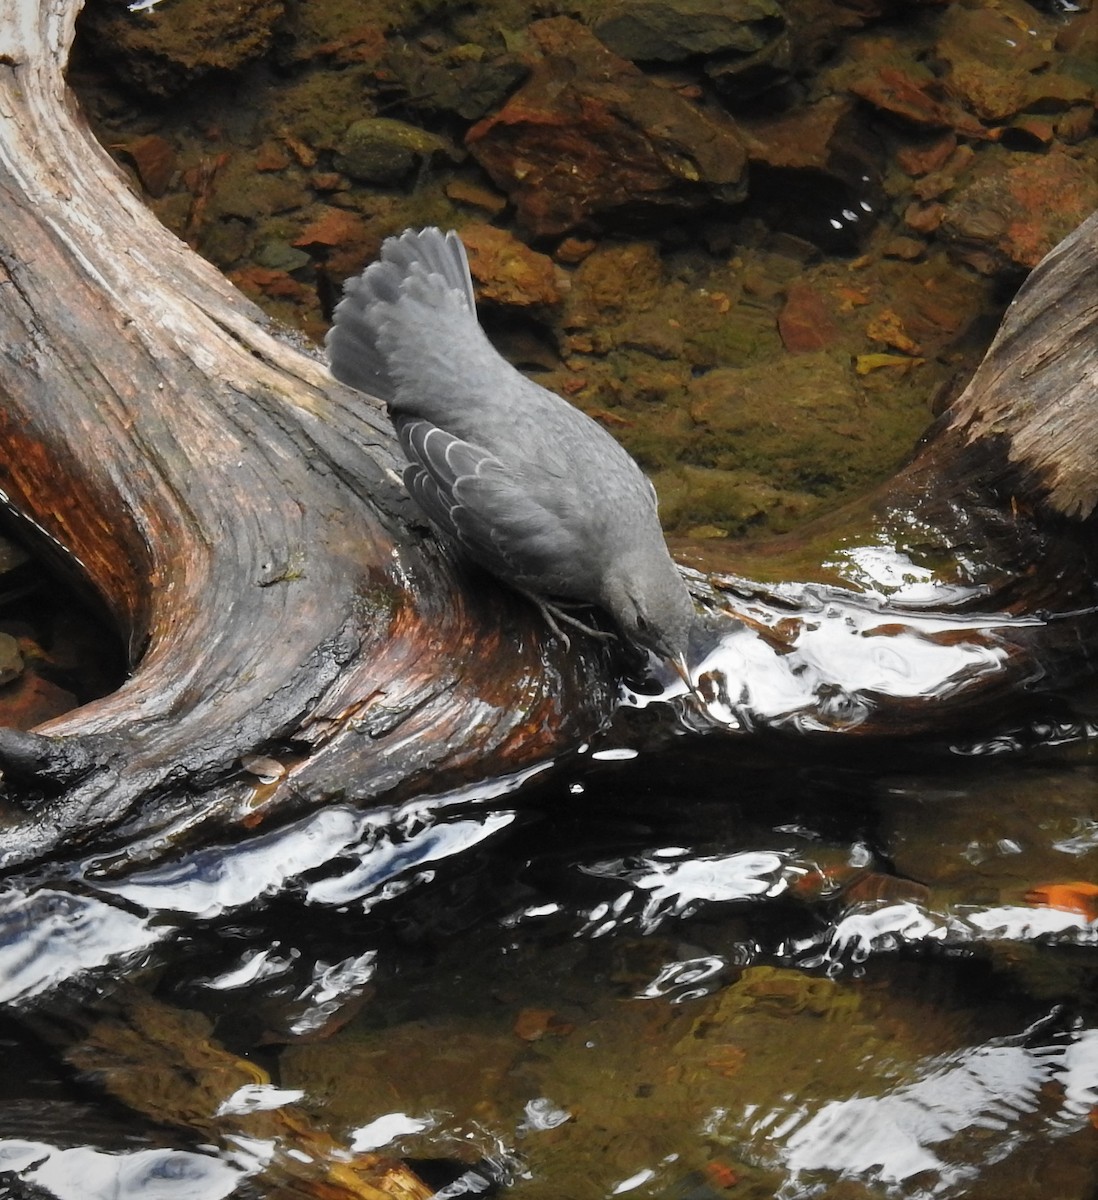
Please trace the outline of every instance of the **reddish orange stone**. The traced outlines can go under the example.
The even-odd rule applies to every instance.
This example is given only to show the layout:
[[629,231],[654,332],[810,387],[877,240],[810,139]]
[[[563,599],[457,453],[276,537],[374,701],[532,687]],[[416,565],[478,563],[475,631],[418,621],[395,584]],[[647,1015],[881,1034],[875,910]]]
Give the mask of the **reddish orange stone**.
[[779,333],[786,349],[792,353],[807,353],[827,348],[837,340],[839,331],[833,320],[827,304],[817,291],[808,284],[797,282],[792,285],[787,292],[785,304],[777,318]]

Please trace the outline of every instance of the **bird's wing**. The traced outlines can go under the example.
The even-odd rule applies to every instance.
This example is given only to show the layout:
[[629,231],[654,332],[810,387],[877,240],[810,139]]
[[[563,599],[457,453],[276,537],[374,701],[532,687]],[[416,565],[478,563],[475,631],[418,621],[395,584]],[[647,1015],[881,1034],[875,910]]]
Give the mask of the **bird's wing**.
[[542,503],[493,455],[481,447],[452,435],[425,420],[398,421],[398,434],[409,463],[403,475],[406,486],[423,511],[483,565],[512,582],[536,590],[550,590],[560,562],[576,561],[581,549],[560,514]]

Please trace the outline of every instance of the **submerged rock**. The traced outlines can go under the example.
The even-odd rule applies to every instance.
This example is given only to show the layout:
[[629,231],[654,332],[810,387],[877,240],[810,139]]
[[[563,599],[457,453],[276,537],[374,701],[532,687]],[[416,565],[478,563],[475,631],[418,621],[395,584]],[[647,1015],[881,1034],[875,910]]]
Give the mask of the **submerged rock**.
[[16,679],[22,674],[24,667],[24,660],[16,638],[7,633],[0,632],[0,687]]
[[217,0],[180,0],[149,12],[129,12],[125,5],[92,5],[83,16],[83,31],[94,46],[97,57],[130,86],[155,97],[171,96],[213,71],[231,71],[263,55],[272,45],[275,26],[285,12],[282,0],[238,0],[230,5]]
[[1089,163],[1054,147],[1043,155],[995,150],[981,156],[944,208],[939,235],[952,244],[953,252],[986,275],[1007,268],[1033,269],[1049,250],[1098,207],[1098,182]]
[[936,59],[946,66],[945,88],[968,110],[987,122],[1005,121],[1021,111],[1038,107],[1044,112],[1067,109],[1071,104],[1091,100],[1095,90],[1083,80],[1055,71],[1056,56],[1053,35],[1032,18],[1031,7],[1016,0],[1003,0],[994,7],[971,8],[952,4],[943,15],[935,51]]
[[946,91],[941,82],[925,65],[916,61],[893,39],[884,37],[866,39],[851,48],[850,61],[837,68],[832,76],[832,86],[845,86],[851,93],[874,109],[896,122],[901,128],[927,130],[953,130],[975,138],[986,137],[986,132],[981,123],[961,108]]
[[816,103],[774,117],[740,118],[752,171],[750,210],[771,228],[791,233],[825,250],[841,253],[855,253],[876,223],[884,204],[879,168],[880,144],[867,130],[851,98],[844,96],[828,96]]
[[554,265],[548,256],[535,252],[506,231],[486,224],[475,223],[462,226],[461,235],[468,254],[471,274],[476,284],[479,299],[509,307],[554,306],[562,300]]
[[803,281],[795,281],[789,289],[785,303],[777,317],[778,329],[785,348],[792,353],[807,353],[825,349],[834,344],[841,335],[832,317],[830,308],[818,290]]
[[621,57],[636,61],[678,62],[692,57],[724,54],[753,55],[769,46],[786,28],[785,15],[773,0],[624,0],[610,6],[608,13],[595,26],[595,33],[604,44]]
[[466,136],[469,149],[499,187],[509,194],[522,225],[535,237],[565,234],[596,216],[620,210],[635,212],[656,206],[692,209],[714,200],[732,203],[742,198],[745,149],[733,124],[720,114],[703,112],[677,93],[657,85],[630,63],[610,52],[588,29],[569,18],[554,18],[531,25],[530,36],[542,52],[528,81],[502,108],[473,127]]
[[567,298],[563,325],[567,329],[605,329],[624,315],[649,309],[658,301],[664,281],[662,264],[656,247],[652,243],[635,242],[605,245],[588,254],[574,273]]
[[616,53],[631,61],[673,63],[699,58],[706,60],[704,69],[727,101],[745,100],[787,78],[790,67],[787,17],[774,0],[619,0],[594,27],[599,39]]
[[456,149],[447,139],[405,122],[389,118],[371,117],[354,121],[344,133],[336,158],[336,165],[348,175],[359,181],[384,185],[398,185],[411,175],[414,169],[438,154],[453,158],[458,156]]
[[501,103],[505,97],[526,75],[526,67],[513,55],[489,55],[479,46],[471,44],[456,47],[444,54],[431,54],[420,42],[400,42],[385,57],[386,72],[406,98],[407,107],[426,114],[452,114],[466,121],[477,120]]

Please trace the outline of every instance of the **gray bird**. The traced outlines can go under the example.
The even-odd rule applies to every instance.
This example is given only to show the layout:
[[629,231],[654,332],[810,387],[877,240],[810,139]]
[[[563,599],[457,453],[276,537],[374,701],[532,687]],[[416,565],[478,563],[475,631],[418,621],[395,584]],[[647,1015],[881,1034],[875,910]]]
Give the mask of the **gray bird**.
[[559,608],[560,601],[599,606],[611,615],[626,639],[665,660],[691,686],[686,654],[697,614],[662,536],[654,488],[625,450],[599,425],[561,398],[528,380],[497,353],[479,325],[465,249],[457,234],[428,228],[385,240],[378,260],[347,282],[326,341],[335,378],[386,403],[408,463],[402,478],[426,516],[493,575],[532,599],[561,638],[555,619],[587,628]]

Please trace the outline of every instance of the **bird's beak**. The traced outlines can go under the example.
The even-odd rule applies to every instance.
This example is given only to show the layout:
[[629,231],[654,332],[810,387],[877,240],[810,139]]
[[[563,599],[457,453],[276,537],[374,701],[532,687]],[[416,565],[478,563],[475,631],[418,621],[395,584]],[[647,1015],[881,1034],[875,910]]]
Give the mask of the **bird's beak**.
[[684,655],[680,654],[671,657],[668,661],[676,673],[683,681],[692,695],[700,700],[701,698],[696,686],[691,678],[689,669]]

